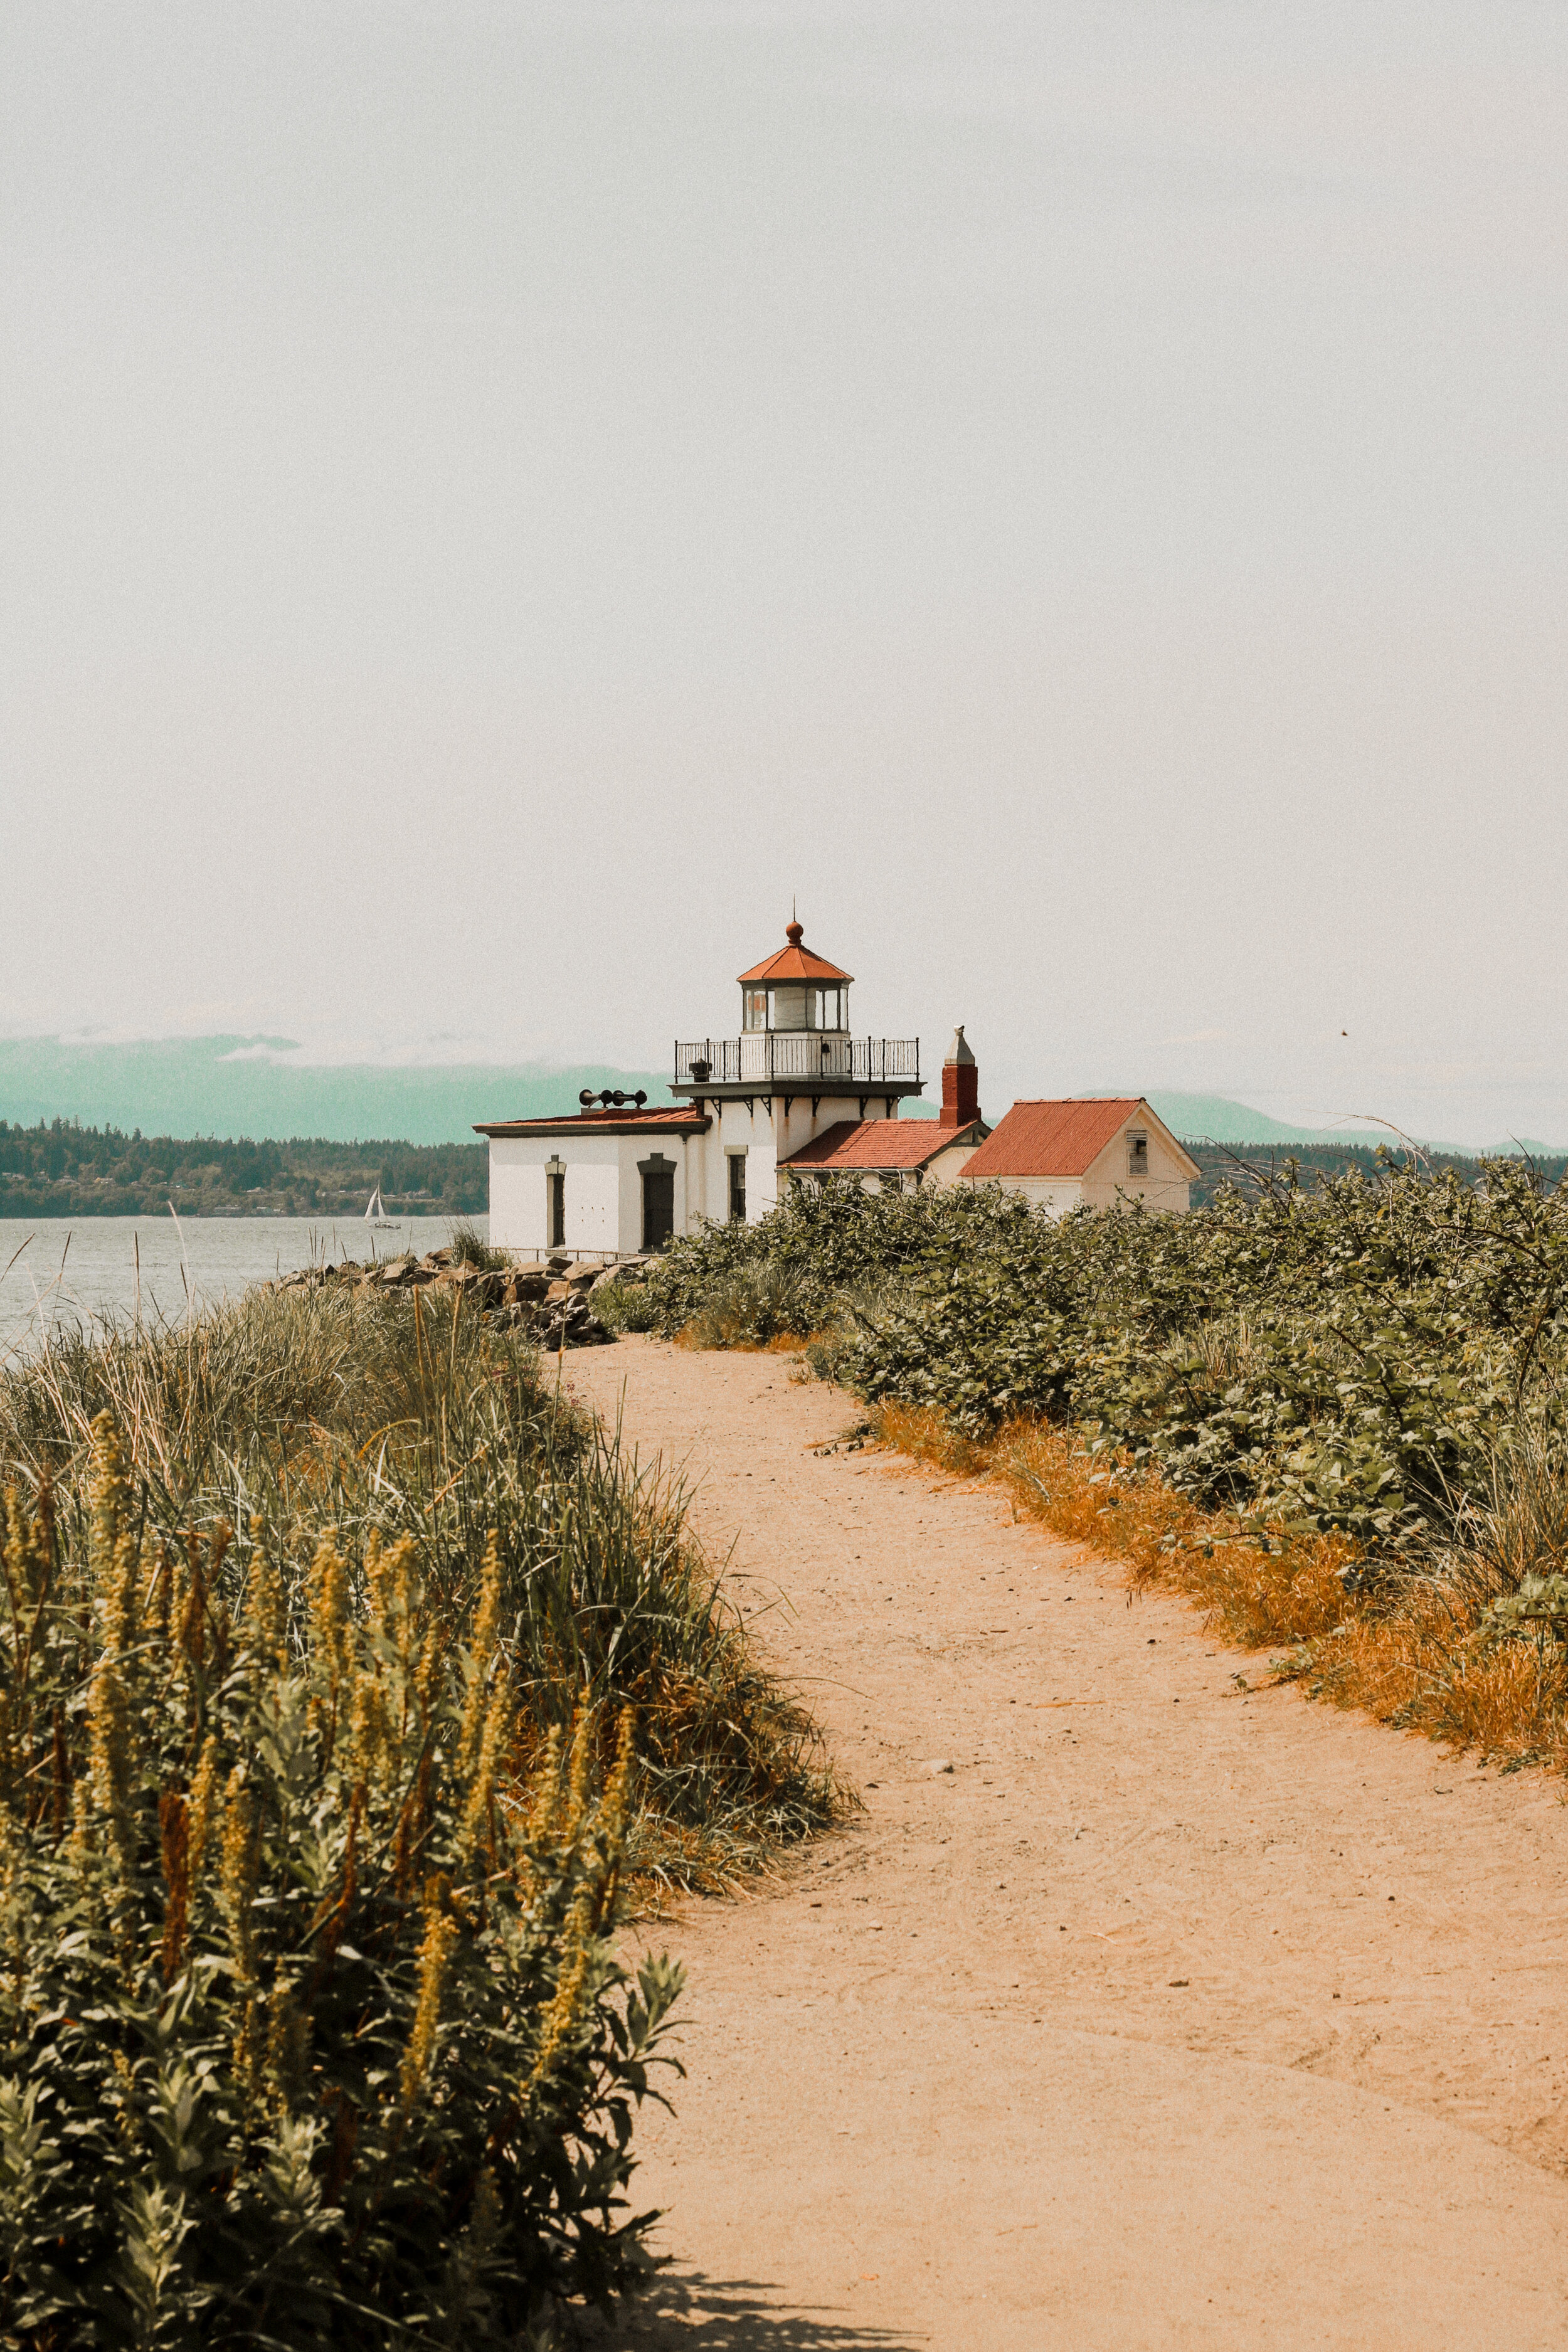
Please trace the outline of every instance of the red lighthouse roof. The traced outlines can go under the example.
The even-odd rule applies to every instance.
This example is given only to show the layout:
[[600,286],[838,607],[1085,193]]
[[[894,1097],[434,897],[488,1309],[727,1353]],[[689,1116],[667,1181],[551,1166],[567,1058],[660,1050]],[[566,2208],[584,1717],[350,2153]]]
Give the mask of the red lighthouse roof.
[[786,928],[786,947],[761,963],[738,976],[741,984],[806,982],[846,983],[852,982],[854,976],[803,947],[803,927],[794,919]]

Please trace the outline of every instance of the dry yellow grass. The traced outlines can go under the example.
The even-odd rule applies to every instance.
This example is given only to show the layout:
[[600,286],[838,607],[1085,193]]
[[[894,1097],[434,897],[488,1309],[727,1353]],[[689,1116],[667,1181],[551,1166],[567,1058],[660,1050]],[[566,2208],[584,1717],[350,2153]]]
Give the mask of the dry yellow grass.
[[[825,1335],[814,1333],[805,1335],[781,1334],[764,1341],[742,1338],[727,1339],[723,1343],[726,1351],[735,1353],[765,1353],[796,1359]],[[672,1345],[681,1349],[701,1351],[710,1350],[715,1343],[701,1323],[694,1321],[686,1325],[676,1334]]]
[[1339,1624],[1347,1604],[1338,1572],[1358,1556],[1354,1545],[1338,1536],[1294,1536],[1278,1527],[1254,1530],[1226,1516],[1204,1513],[1156,1476],[1135,1474],[1125,1462],[1093,1455],[1073,1430],[1020,1420],[1006,1423],[988,1445],[958,1437],[931,1414],[885,1404],[875,1420],[882,1442],[963,1475],[984,1472],[1008,1486],[1018,1507],[1061,1535],[1127,1562],[1134,1584],[1159,1584],[1179,1590],[1205,1607],[1217,1628],[1247,1648],[1310,1639]]
[[1292,1654],[1274,1669],[1318,1696],[1394,1726],[1501,1762],[1532,1762],[1568,1771],[1568,1656],[1555,1641],[1529,1634],[1505,1640],[1481,1629],[1481,1608],[1436,1583],[1408,1583],[1389,1601],[1347,1592],[1341,1572],[1361,1556],[1350,1538],[1269,1525],[1252,1527],[1227,1514],[1204,1512],[1159,1477],[1091,1452],[1073,1429],[1015,1420],[983,1444],[953,1432],[934,1414],[889,1403],[872,1414],[874,1435],[884,1444],[954,1474],[994,1477],[1009,1490],[1017,1508],[1063,1536],[1126,1563],[1131,1584],[1179,1591],[1201,1608],[1215,1631],[1243,1648],[1289,1644]]

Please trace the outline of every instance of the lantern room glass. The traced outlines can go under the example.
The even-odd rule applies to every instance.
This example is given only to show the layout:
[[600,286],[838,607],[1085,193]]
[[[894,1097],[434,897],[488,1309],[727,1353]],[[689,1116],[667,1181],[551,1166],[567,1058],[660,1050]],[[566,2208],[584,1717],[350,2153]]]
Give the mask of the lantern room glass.
[[781,988],[745,988],[742,992],[742,1028],[748,1032],[769,1030],[803,1030],[843,1034],[848,1030],[848,988],[847,984],[822,987],[792,983]]

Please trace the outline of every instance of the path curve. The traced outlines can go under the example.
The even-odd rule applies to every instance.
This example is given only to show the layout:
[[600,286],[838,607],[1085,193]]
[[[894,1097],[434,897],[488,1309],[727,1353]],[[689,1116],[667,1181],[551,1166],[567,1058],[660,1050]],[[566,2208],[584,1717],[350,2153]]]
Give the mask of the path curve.
[[1563,1934],[1568,1811],[1542,1776],[1498,1777],[1284,1690],[1248,1691],[1258,1661],[1222,1648],[1174,1599],[1129,1599],[1117,1569],[1012,1517],[1005,1497],[874,1452],[824,1452],[853,1416],[849,1399],[793,1381],[782,1358],[696,1353],[632,1339],[566,1360],[572,1389],[699,1482],[695,1523],[715,1558],[733,1545],[739,1591],[770,1656],[809,1701],[867,1801],[858,1824],[814,1848],[781,1885],[739,1902],[690,1902],[667,1932],[690,1969],[677,2116],[642,2125],[638,2201],[668,2209],[658,2242],[673,2264],[657,2304],[616,2340],[658,2351],[1142,2352],[1142,2347],[1366,2348],[1568,2347],[1568,1961]]

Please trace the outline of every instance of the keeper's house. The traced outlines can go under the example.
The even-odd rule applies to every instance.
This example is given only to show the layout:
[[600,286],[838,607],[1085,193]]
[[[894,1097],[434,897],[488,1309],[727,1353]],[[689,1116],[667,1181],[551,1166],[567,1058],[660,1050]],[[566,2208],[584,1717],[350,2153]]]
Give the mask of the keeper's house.
[[520,1253],[635,1254],[715,1221],[761,1218],[778,1200],[781,1168],[831,1129],[884,1122],[918,1126],[934,1144],[937,1123],[896,1120],[900,1102],[921,1093],[919,1040],[853,1035],[849,1022],[850,974],[804,947],[802,926],[791,921],[784,948],[740,977],[742,1025],[738,1035],[676,1044],[670,1107],[650,1108],[640,1097],[584,1095],[577,1115],[477,1125],[489,1141],[489,1234],[494,1245]]
[[1153,1209],[1184,1213],[1190,1205],[1189,1186],[1202,1171],[1143,1098],[1072,1098],[1016,1102],[965,1163],[958,1181],[975,1185],[994,1181],[1056,1215],[1080,1206],[1106,1208],[1136,1200]]

